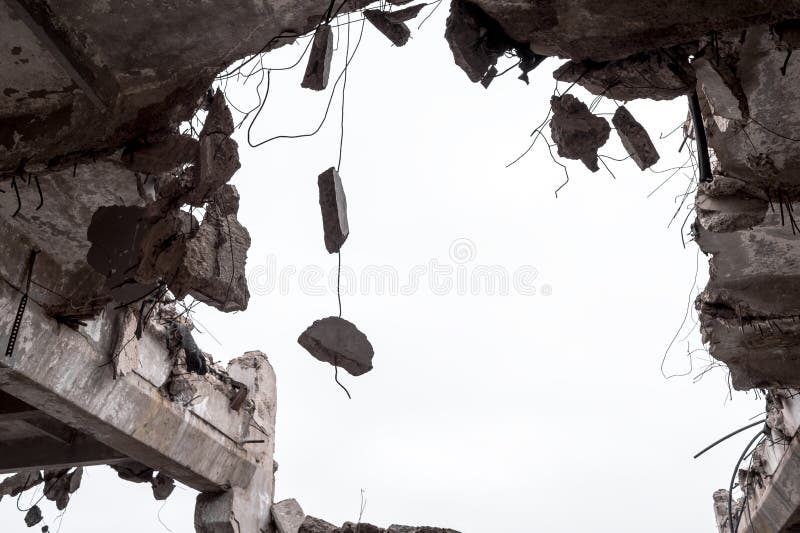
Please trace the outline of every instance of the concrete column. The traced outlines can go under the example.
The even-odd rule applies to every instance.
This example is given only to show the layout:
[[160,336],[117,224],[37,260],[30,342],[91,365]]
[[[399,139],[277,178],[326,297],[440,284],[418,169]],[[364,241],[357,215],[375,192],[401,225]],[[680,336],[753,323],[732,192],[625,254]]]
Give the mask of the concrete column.
[[198,495],[195,512],[195,528],[197,533],[265,533],[270,531],[270,511],[274,494],[274,478],[273,463],[276,405],[276,381],[274,372],[265,355],[257,351],[251,351],[232,361],[227,369],[230,377],[245,384],[248,388],[248,397],[245,409],[253,409],[253,418],[242,444],[247,456],[257,467],[249,484],[243,487],[235,487],[223,492],[206,492]]

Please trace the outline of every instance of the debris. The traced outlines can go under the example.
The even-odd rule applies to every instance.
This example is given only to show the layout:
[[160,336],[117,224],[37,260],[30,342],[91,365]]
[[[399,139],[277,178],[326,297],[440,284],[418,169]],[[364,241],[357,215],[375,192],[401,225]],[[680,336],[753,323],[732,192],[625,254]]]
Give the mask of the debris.
[[339,251],[349,235],[349,228],[347,214],[347,203],[340,176],[335,168],[331,167],[318,176],[319,200],[322,214],[325,246],[328,252],[332,254]]
[[[400,47],[405,45],[410,37],[410,30],[404,22],[391,20],[388,13],[375,9],[368,9],[363,12],[366,19],[396,46]],[[406,11],[414,8],[413,7],[401,11]]]
[[368,523],[361,523],[345,522],[342,526],[336,530],[336,533],[385,533],[384,529]]
[[140,367],[140,359],[138,339],[135,334],[137,329],[138,321],[134,311],[129,308],[125,308],[119,315],[118,320],[118,329],[117,340],[110,358],[113,362],[114,368],[114,376],[119,377],[123,376]]
[[70,497],[70,480],[68,475],[69,469],[62,469],[58,470],[46,470],[44,473],[44,495],[48,500],[56,502],[56,506],[58,510],[64,510],[68,505]]
[[608,141],[610,133],[610,126],[606,120],[591,113],[586,105],[569,93],[562,96],[552,96],[551,101],[553,116],[550,122],[551,135],[558,148],[558,155],[570,159],[580,160],[593,172],[599,171],[597,150]]
[[69,479],[68,492],[71,494],[75,493],[80,487],[84,470],[83,467],[78,467],[69,475]]
[[343,368],[354,377],[364,374],[372,369],[373,348],[366,336],[356,328],[354,324],[342,318],[332,316],[316,321],[299,336],[298,343],[317,359]]
[[499,24],[474,3],[464,0],[453,0],[446,27],[445,35],[457,65],[466,73],[470,80],[476,83],[484,80],[487,72],[491,67],[496,65],[498,59],[512,49],[520,59],[520,67],[523,73],[520,79],[527,82],[527,73],[541,63],[545,57],[534,53],[531,49],[529,43],[517,41],[508,36]]
[[121,159],[123,164],[132,171],[148,175],[156,175],[169,172],[185,164],[194,163],[197,159],[199,151],[198,141],[186,135],[171,133],[154,142],[132,144],[124,149]]
[[9,495],[13,497],[21,493],[42,483],[44,480],[40,471],[18,473],[3,480],[0,484],[0,502],[4,496]]
[[420,12],[427,4],[423,3],[396,11],[387,11],[383,12],[387,21],[394,23],[400,23],[408,21],[418,16]]
[[271,509],[272,518],[278,533],[298,533],[299,529],[305,518],[305,514],[298,502],[294,499],[287,499],[274,504]]
[[109,466],[117,472],[119,477],[127,481],[138,483],[151,483],[154,474],[154,470],[138,462],[131,460],[123,461]]
[[617,108],[612,120],[612,122],[618,134],[625,149],[641,170],[645,170],[655,164],[659,159],[659,155],[656,150],[649,135],[645,129],[631,114],[624,105]]
[[160,472],[150,480],[154,497],[157,500],[162,501],[167,499],[175,489],[175,480],[167,476],[162,472]]
[[40,508],[36,504],[27,511],[27,512],[24,518],[25,523],[28,527],[32,527],[41,522],[43,518]]
[[622,59],[605,62],[583,61],[568,61],[553,72],[553,77],[560,82],[577,83],[593,94],[626,101],[641,98],[656,100],[668,100],[691,93],[696,84],[694,71],[685,58],[689,53],[679,47],[668,49],[661,49],[650,52],[641,53]]
[[226,101],[225,96],[222,90],[218,88],[210,100],[209,111],[205,119],[200,135],[202,137],[214,134],[219,134],[227,136],[231,136],[234,131],[234,123],[232,115]]
[[239,204],[239,194],[234,186],[225,184],[215,193],[207,205],[205,214],[199,228],[193,236],[186,241],[184,254],[177,272],[170,284],[170,288],[177,298],[181,298],[190,293],[194,298],[223,311],[237,311],[246,309],[249,298],[245,268],[247,253],[251,243],[249,232],[240,223],[236,215]]
[[331,26],[328,24],[321,24],[317,29],[315,33],[305,74],[301,84],[302,87],[318,91],[324,90],[327,86],[330,70],[333,48],[333,35]]
[[299,527],[298,533],[333,533],[337,530],[336,526],[325,521],[311,516],[307,516]]
[[487,89],[490,85],[494,78],[497,76],[498,72],[495,66],[491,66],[481,81],[482,86]]

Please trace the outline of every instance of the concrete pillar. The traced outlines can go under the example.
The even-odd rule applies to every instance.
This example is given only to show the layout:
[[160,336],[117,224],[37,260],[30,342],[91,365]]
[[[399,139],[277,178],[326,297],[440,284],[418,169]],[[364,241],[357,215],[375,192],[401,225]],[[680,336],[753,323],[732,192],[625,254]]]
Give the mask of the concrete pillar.
[[248,398],[244,409],[252,409],[252,420],[241,447],[245,449],[247,456],[258,466],[247,487],[235,487],[220,493],[201,493],[197,498],[195,513],[195,528],[197,533],[266,533],[270,531],[270,511],[274,494],[274,478],[273,463],[276,405],[276,383],[274,371],[263,352],[251,351],[232,361],[228,367],[229,377],[246,385],[248,389]]

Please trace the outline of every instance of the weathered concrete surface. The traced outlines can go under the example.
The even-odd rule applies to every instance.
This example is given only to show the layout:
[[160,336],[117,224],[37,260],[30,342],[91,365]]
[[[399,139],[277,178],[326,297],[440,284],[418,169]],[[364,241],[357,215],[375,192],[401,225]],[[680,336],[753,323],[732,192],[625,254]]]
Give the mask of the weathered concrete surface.
[[322,24],[316,29],[304,77],[301,83],[302,87],[318,91],[324,90],[327,86],[330,74],[330,69],[333,51],[333,32],[330,24]]
[[299,528],[299,533],[333,533],[337,529],[335,525],[318,518],[311,516],[307,516]]

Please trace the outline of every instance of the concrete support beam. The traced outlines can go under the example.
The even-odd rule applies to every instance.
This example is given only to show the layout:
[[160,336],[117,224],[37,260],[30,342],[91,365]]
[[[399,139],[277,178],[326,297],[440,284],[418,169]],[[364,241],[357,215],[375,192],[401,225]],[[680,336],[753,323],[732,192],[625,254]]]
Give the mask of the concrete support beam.
[[[218,428],[225,427],[226,420],[219,414],[219,420],[207,420],[191,410],[171,400],[150,381],[135,371],[114,380],[111,366],[106,364],[110,357],[90,336],[59,325],[45,313],[39,305],[31,300],[27,308],[13,357],[0,359],[0,389],[124,455],[160,471],[200,491],[222,491],[230,487],[248,487],[257,467],[257,461],[239,442],[240,435],[233,435]],[[3,280],[0,284],[0,308],[15,309],[20,297],[19,292]],[[0,345],[7,342],[14,314],[6,313],[0,316]],[[102,313],[92,331],[115,331],[114,320]],[[147,346],[162,349],[155,340],[149,339]],[[77,464],[65,457],[65,463]]]

